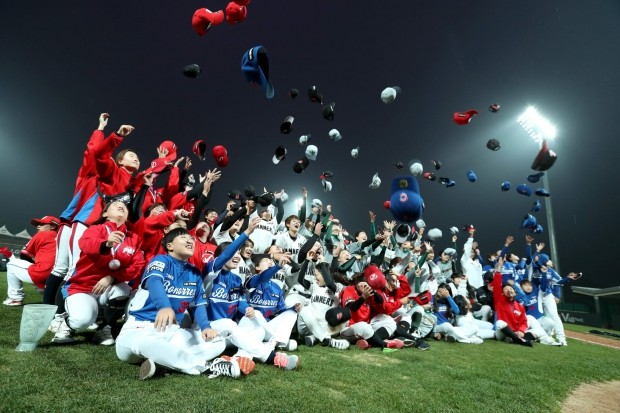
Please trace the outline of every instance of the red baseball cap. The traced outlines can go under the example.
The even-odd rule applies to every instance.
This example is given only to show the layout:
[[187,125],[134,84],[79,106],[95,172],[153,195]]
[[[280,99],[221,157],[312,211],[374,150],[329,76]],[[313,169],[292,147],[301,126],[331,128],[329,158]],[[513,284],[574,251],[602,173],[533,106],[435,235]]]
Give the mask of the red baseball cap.
[[241,6],[247,6],[250,2],[252,0],[233,0],[233,2]]
[[207,32],[212,26],[217,25],[222,23],[224,19],[224,12],[220,10],[216,12],[213,12],[205,8],[200,9],[196,10],[192,18],[192,25],[196,33],[201,36],[207,33]]
[[384,275],[379,268],[375,265],[371,264],[365,268],[363,273],[369,286],[375,290],[382,290],[386,285],[386,280]]
[[212,148],[212,154],[216,162],[219,167],[225,167],[228,165],[229,159],[227,153],[227,151],[224,146],[220,145],[218,145]]
[[177,156],[177,148],[175,143],[171,141],[167,140],[168,141],[164,141],[159,145],[159,149],[164,149],[168,152],[165,158],[163,158],[167,161],[172,161],[176,160]]
[[60,220],[57,218],[53,216],[45,216],[39,219],[32,219],[31,222],[32,226],[45,225],[49,224],[58,227],[60,226]]
[[205,141],[203,140],[196,140],[193,145],[192,152],[201,160],[205,160],[205,154],[207,146]]
[[146,172],[149,173],[153,173],[160,174],[172,168],[172,166],[169,160],[168,162],[166,158],[157,158],[151,162],[151,164],[149,168],[147,168]]
[[232,1],[227,4],[226,10],[226,19],[228,23],[232,25],[236,23],[242,22],[246,18],[247,14],[247,8],[244,6]]
[[432,299],[432,296],[429,290],[426,290],[414,296],[410,296],[417,304],[421,306],[426,305],[430,303]]

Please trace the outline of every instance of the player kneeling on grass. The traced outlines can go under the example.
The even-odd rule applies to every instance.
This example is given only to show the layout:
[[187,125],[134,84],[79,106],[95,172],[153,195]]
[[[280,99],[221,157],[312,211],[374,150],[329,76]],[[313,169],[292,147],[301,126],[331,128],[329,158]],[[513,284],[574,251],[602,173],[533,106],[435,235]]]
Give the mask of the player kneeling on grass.
[[[187,262],[194,252],[195,240],[185,228],[177,228],[170,231],[164,236],[163,245],[168,255],[157,255],[149,263],[143,275],[140,287],[129,306],[129,315],[116,341],[116,353],[120,360],[130,363],[142,363],[138,377],[143,380],[154,376],[157,365],[188,374],[197,375],[205,372],[210,373],[209,377],[226,376],[236,378],[240,376],[240,363],[249,368],[243,369],[246,374],[253,368],[254,362],[246,358],[217,357],[227,348],[225,340],[218,336],[218,332],[210,327],[206,311],[206,296],[199,270]],[[189,307],[195,307],[194,318],[200,330],[179,328],[179,325]]]

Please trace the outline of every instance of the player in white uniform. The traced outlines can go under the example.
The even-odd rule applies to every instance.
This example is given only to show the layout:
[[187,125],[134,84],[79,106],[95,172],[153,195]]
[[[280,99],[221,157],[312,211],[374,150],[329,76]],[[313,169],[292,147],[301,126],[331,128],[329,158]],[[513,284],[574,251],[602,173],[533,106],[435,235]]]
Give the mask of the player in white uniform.
[[[206,297],[200,272],[186,261],[193,255],[195,240],[184,228],[176,228],[165,234],[163,243],[169,255],[157,255],[148,264],[139,289],[129,305],[129,315],[116,341],[116,353],[120,360],[132,363],[142,362],[139,378],[144,380],[153,376],[158,365],[189,374],[196,375],[209,371],[212,377],[223,376],[240,377],[240,361],[246,366],[255,364],[251,360],[235,358],[215,358],[226,349],[226,340],[218,336],[218,332],[210,327],[206,312]],[[195,308],[194,316],[200,330],[179,328],[184,312],[190,307]],[[216,359],[211,363],[207,362]]]
[[298,317],[297,326],[299,334],[304,337],[306,345],[311,346],[320,341],[324,346],[328,346],[345,351],[349,346],[349,341],[341,339],[335,339],[331,337],[329,326],[325,318],[325,315],[329,309],[334,308],[339,306],[340,300],[339,296],[344,287],[342,284],[334,282],[331,276],[328,263],[322,262],[318,263],[315,268],[315,279],[312,283],[305,279],[303,275],[304,269],[308,264],[307,260],[302,265],[302,269],[299,278],[299,283],[305,286],[311,292],[310,304],[301,310]]
[[275,245],[280,246],[284,252],[290,253],[293,261],[299,263],[298,255],[301,248],[306,242],[306,238],[299,234],[301,223],[299,219],[296,215],[290,215],[285,221],[287,232],[279,233],[276,240]]

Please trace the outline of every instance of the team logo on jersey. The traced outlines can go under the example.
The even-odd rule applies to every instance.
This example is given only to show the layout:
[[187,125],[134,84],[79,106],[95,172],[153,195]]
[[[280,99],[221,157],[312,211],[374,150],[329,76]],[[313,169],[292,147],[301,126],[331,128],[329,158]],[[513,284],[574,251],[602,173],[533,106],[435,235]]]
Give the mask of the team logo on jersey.
[[165,263],[160,261],[152,261],[148,266],[146,271],[147,273],[153,271],[163,272],[165,267]]
[[135,253],[135,249],[127,246],[123,248],[122,253],[129,255],[133,255]]
[[198,284],[195,282],[184,282],[183,285],[186,286],[195,286]]

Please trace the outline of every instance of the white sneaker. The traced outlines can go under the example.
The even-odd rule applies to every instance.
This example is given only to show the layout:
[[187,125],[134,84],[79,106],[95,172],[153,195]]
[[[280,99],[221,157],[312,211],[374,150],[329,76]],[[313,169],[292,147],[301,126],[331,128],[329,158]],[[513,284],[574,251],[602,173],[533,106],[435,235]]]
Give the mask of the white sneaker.
[[286,344],[278,346],[278,350],[287,351],[296,351],[298,346],[296,341],[291,339]]
[[472,344],[483,344],[483,339],[480,339],[482,338],[475,336],[471,336],[473,337],[469,337],[469,343]]
[[226,360],[222,358],[216,358],[208,367],[207,371],[211,373],[207,378],[215,378],[221,376],[225,376],[234,378],[238,378],[241,374],[239,365],[237,361],[233,358]]
[[138,378],[140,380],[145,380],[149,379],[154,376],[154,375],[156,371],[156,366],[154,362],[150,359],[146,359],[141,365]]
[[348,349],[350,345],[349,341],[342,339],[335,339],[331,338],[330,341],[329,346],[340,350],[344,350]]
[[63,313],[55,315],[59,319],[58,324],[54,338],[52,340],[53,343],[63,344],[70,343],[74,341],[73,335],[73,331],[66,322],[67,313]]
[[87,330],[90,331],[97,331],[99,327],[99,326],[96,322],[87,327]]
[[102,328],[101,329],[96,331],[94,336],[95,342],[101,345],[104,345],[109,346],[114,344],[115,342],[111,332],[111,326],[107,325]]
[[540,338],[539,342],[544,345],[559,346],[563,345],[561,343],[554,340],[550,337],[547,336],[547,337]]
[[64,316],[60,314],[56,314],[48,327],[48,331],[55,333],[57,332],[59,327],[64,319]]

